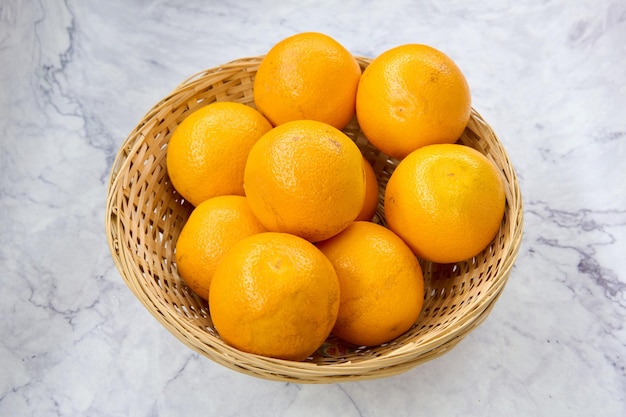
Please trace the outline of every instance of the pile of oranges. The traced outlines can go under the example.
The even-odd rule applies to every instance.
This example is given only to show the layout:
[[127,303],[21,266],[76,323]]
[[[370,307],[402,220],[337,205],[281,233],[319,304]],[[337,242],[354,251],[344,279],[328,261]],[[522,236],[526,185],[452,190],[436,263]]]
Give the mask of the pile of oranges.
[[[223,341],[245,352],[288,360],[303,360],[316,351],[331,333],[359,347],[387,343],[410,329],[417,322],[424,302],[424,279],[418,258],[441,263],[461,262],[478,254],[490,244],[499,229],[505,210],[504,183],[496,166],[478,151],[456,143],[470,119],[471,99],[466,79],[453,61],[436,48],[409,43],[381,53],[363,72],[354,56],[338,42],[325,34],[309,32],[288,37],[271,48],[261,61],[254,80],[254,107],[234,102],[213,102],[188,115],[171,135],[166,160],[169,178],[177,192],[195,207],[176,241],[175,260],[178,273],[196,294],[207,300],[213,324]],[[361,130],[373,146],[399,163],[386,184],[379,183],[373,167],[354,142],[342,130],[356,117]],[[377,209],[386,218],[386,226],[373,221]]]

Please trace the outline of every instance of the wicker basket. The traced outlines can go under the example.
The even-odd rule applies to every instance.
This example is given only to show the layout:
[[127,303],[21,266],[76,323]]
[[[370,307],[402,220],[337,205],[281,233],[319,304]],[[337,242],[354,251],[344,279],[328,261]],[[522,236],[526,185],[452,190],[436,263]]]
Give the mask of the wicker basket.
[[[390,343],[368,348],[352,346],[332,337],[310,358],[301,362],[285,361],[244,353],[225,344],[214,329],[206,302],[193,293],[180,278],[173,263],[175,242],[192,209],[174,190],[168,178],[165,161],[167,144],[172,132],[191,111],[214,101],[234,101],[253,106],[253,81],[261,56],[237,60],[202,72],[186,80],[148,112],[124,142],[113,164],[108,191],[106,214],[106,233],[111,252],[118,269],[129,288],[160,323],[191,349],[231,369],[261,378],[302,383],[326,383],[377,378],[398,374],[444,353],[456,345],[487,317],[504,288],[520,246],[523,226],[522,200],[516,174],[501,143],[485,121],[475,110],[460,142],[477,149],[486,155],[501,169],[506,185],[506,213],[498,234],[490,246],[470,261],[445,265],[422,262],[426,287],[424,308],[416,324],[407,332]],[[354,119],[344,132],[354,140],[374,167],[381,187],[379,206],[375,221],[384,224],[382,201],[384,186],[398,162],[381,153],[367,142]],[[357,58],[363,69],[370,63],[369,59]]]

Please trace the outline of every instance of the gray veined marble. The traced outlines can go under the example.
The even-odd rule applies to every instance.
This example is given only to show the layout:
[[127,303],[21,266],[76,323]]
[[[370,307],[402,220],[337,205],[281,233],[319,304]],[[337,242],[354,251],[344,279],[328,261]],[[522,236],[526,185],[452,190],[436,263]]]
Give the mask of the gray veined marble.
[[[308,1],[238,0],[229,2],[159,1],[1,0],[0,5],[0,239],[0,416],[172,416],[191,415],[372,416],[376,415],[493,416],[626,416],[626,78],[626,2],[618,0],[445,1]],[[525,201],[525,233],[521,251],[506,289],[488,319],[451,352],[399,376],[381,380],[334,385],[304,386],[263,381],[230,371],[190,351],[154,320],[123,283],[109,255],[103,224],[107,182],[112,160],[125,137],[148,109],[187,76],[233,59],[262,54],[281,38],[303,30],[317,30],[333,36],[357,55],[373,56],[395,45],[412,42],[430,44],[448,53],[465,72],[472,90],[474,107],[486,118],[504,143],[518,173]]]

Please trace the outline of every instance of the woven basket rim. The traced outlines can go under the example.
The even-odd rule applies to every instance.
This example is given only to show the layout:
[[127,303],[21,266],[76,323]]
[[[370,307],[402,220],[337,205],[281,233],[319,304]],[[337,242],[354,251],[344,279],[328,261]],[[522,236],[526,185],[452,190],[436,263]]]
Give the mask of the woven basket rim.
[[[155,298],[141,284],[142,274],[133,257],[121,243],[121,230],[125,227],[117,197],[121,189],[128,188],[126,173],[134,163],[133,158],[147,146],[144,141],[160,120],[170,115],[170,103],[177,102],[182,91],[195,91],[201,89],[206,79],[215,74],[227,76],[230,69],[237,70],[242,66],[253,72],[263,56],[241,58],[194,74],[183,81],[165,97],[149,109],[144,116],[122,143],[112,165],[107,193],[105,225],[108,245],[118,271],[131,291],[158,321],[185,345],[220,364],[234,370],[265,379],[306,383],[323,383],[378,378],[401,373],[421,363],[439,356],[455,346],[470,332],[483,322],[491,311],[504,288],[520,248],[523,231],[523,210],[521,192],[515,171],[504,147],[482,116],[473,108],[470,122],[477,128],[489,131],[494,140],[490,145],[497,148],[498,152],[506,162],[511,183],[507,195],[507,204],[513,217],[510,222],[512,231],[506,245],[506,254],[498,274],[499,284],[489,288],[464,316],[464,320],[453,328],[418,346],[409,343],[379,355],[343,362],[320,363],[307,361],[295,362],[245,353],[230,346],[217,337],[207,333],[206,340],[197,340],[191,336],[194,325],[180,314],[172,311],[169,305]],[[357,56],[359,63],[366,66],[373,59]]]

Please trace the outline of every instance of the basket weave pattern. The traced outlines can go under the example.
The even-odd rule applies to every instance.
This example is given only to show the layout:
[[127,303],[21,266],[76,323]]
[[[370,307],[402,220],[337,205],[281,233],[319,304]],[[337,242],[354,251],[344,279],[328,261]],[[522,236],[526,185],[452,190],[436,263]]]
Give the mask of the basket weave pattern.
[[[498,235],[482,253],[469,261],[444,265],[421,261],[425,279],[425,299],[423,311],[413,328],[390,343],[375,347],[361,348],[348,345],[332,337],[307,361],[297,362],[267,358],[242,352],[225,344],[214,329],[206,302],[192,292],[178,275],[174,261],[174,249],[179,234],[193,207],[176,193],[167,176],[165,160],[167,145],[171,134],[186,116],[200,107],[215,101],[234,101],[253,106],[253,80],[262,56],[237,60],[199,73],[186,80],[152,108],[129,135],[120,149],[113,165],[108,189],[106,215],[106,233],[112,256],[122,277],[130,289],[161,324],[191,349],[231,369],[261,378],[302,383],[322,383],[377,378],[398,374],[449,351],[487,317],[506,284],[521,243],[523,224],[521,195],[516,175],[504,149],[489,126],[475,110],[459,142],[479,150],[501,169],[506,187],[506,212]],[[373,164],[380,186],[380,202],[374,221],[384,224],[383,198],[385,185],[398,162],[381,153],[369,143],[360,131],[355,118],[344,130],[357,144],[367,159]],[[369,65],[370,59],[358,57],[362,69]]]

